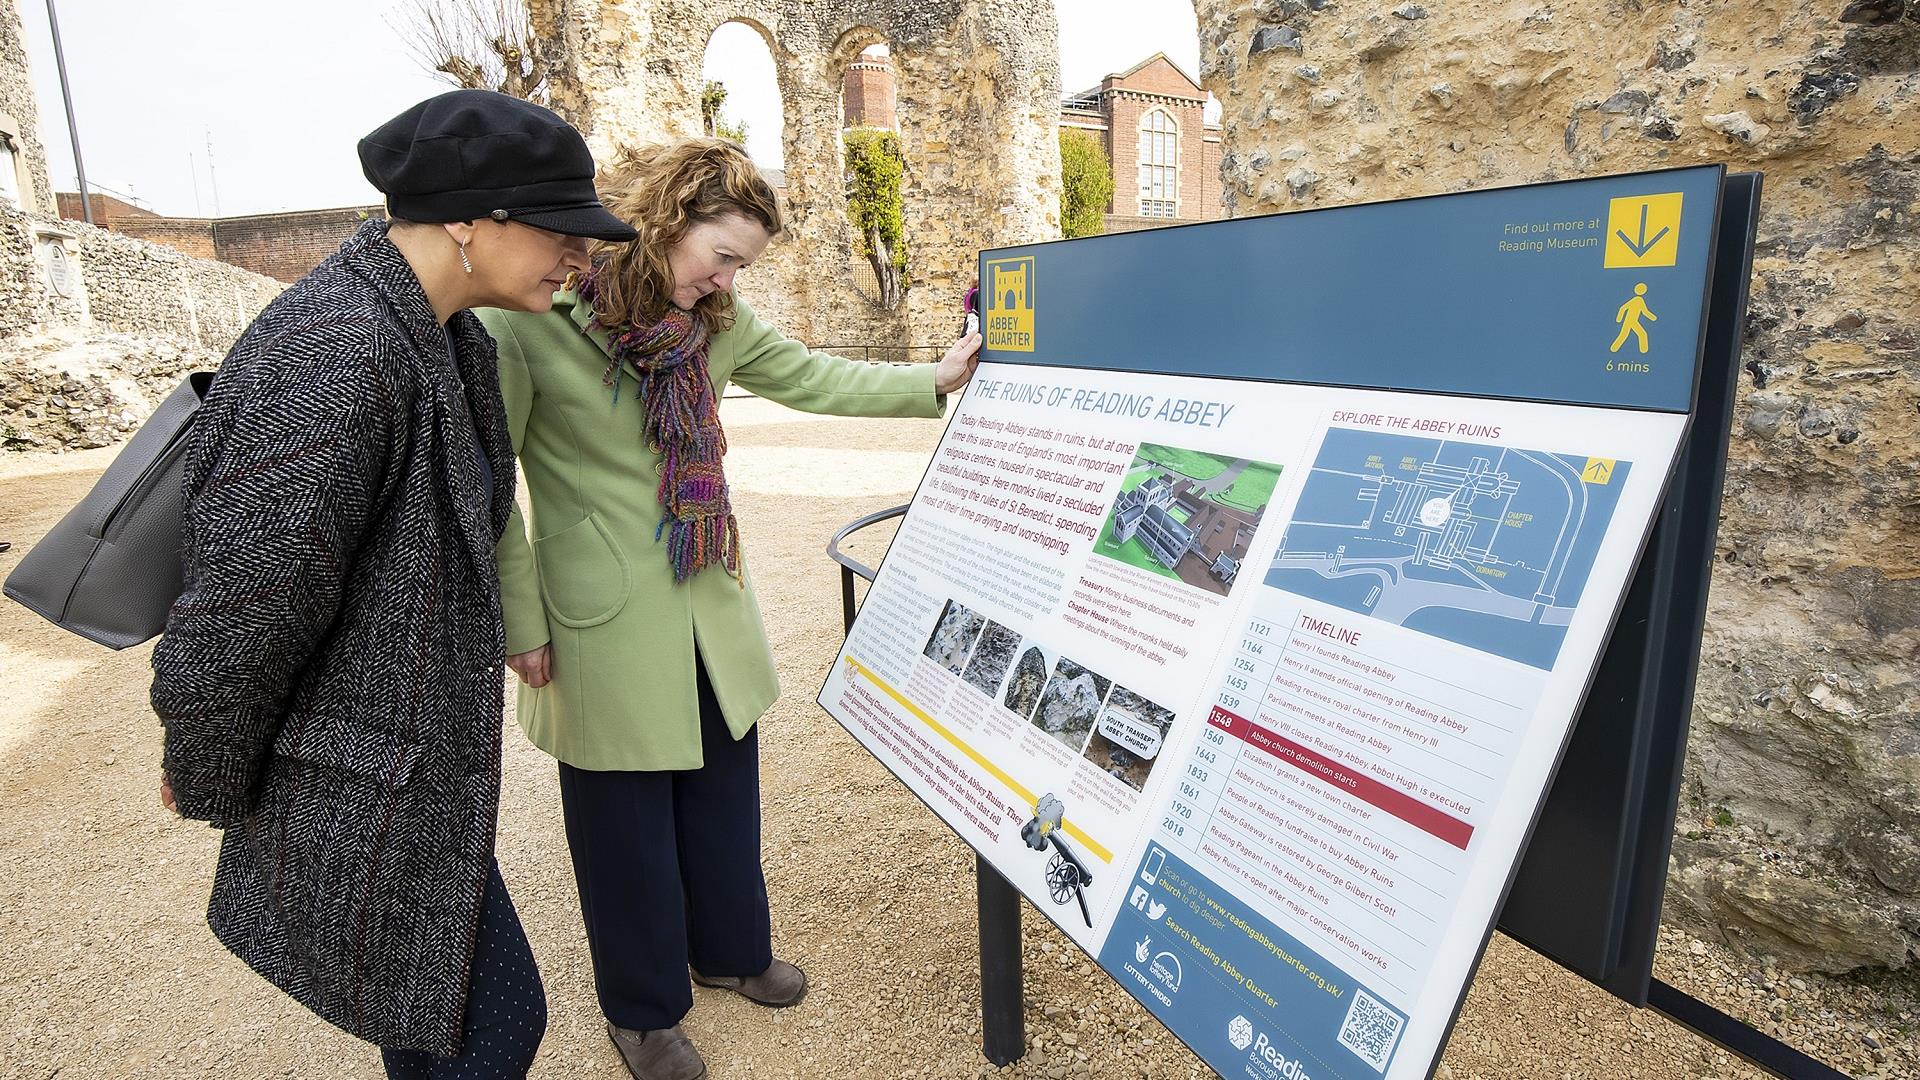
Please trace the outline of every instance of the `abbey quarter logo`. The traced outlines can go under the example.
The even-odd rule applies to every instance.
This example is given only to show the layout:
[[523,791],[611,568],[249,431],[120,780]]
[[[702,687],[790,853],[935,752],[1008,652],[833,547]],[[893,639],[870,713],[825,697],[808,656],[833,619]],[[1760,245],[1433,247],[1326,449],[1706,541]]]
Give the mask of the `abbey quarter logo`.
[[986,265],[985,348],[1005,351],[1034,352],[1036,291],[1034,256],[1012,258],[989,260]]

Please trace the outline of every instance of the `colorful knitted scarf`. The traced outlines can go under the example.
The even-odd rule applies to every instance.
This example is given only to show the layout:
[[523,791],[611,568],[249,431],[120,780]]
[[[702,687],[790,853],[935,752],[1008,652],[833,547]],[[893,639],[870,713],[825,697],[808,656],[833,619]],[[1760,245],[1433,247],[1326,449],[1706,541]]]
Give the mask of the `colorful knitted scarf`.
[[[666,314],[655,323],[608,326],[596,314],[594,322],[608,334],[612,358],[603,377],[617,406],[627,368],[635,375],[647,444],[662,457],[657,495],[664,513],[654,539],[665,537],[667,556],[677,583],[715,562],[740,581],[741,547],[722,466],[726,443],[707,366],[710,339],[703,324],[685,311],[669,306]],[[584,303],[595,303],[598,267],[581,281],[579,291]]]

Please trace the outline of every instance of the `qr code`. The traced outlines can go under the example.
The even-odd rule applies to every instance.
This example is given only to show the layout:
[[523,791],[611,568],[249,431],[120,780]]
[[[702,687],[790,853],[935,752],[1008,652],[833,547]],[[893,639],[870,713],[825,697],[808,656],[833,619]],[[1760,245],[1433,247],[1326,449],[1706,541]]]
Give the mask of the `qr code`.
[[1384,1073],[1405,1022],[1402,1017],[1357,987],[1338,1035],[1339,1041],[1377,1071]]

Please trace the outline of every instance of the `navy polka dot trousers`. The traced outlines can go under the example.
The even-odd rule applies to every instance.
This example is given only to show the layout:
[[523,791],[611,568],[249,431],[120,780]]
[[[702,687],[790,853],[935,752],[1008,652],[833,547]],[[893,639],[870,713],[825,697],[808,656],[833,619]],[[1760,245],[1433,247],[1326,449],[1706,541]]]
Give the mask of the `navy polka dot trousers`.
[[483,898],[481,919],[469,980],[462,1053],[456,1058],[437,1057],[421,1051],[381,1049],[390,1080],[522,1080],[531,1067],[547,1025],[547,1007],[543,985],[523,928],[495,863]]

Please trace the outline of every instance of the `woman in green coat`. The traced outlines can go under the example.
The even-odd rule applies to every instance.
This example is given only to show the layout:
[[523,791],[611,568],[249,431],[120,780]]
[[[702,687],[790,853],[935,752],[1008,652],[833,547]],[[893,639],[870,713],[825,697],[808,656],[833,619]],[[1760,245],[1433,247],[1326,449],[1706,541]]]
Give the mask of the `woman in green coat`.
[[756,721],[779,695],[778,681],[728,497],[717,403],[729,382],[803,411],[843,415],[936,417],[972,374],[981,339],[969,334],[935,366],[870,365],[811,351],[762,322],[732,294],[733,276],[759,256],[782,225],[774,193],[740,147],[715,139],[690,139],[622,154],[602,182],[608,207],[639,230],[636,243],[602,249],[589,272],[542,316],[491,310],[481,316],[499,344],[502,389],[531,504],[531,522],[511,521],[498,548],[509,663],[523,680],[518,719],[534,743],[558,759],[568,837],[608,1033],[639,1080],[693,1080],[706,1070],[677,1024],[693,1004],[687,976],[775,1007],[797,1003],[806,988],[804,973],[772,955],[766,890],[760,864]]

